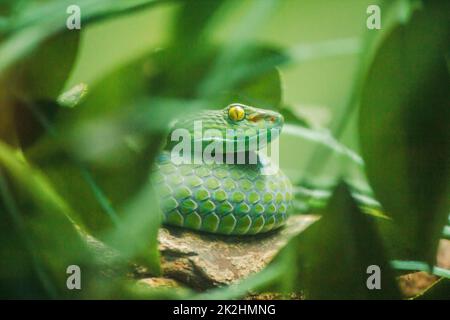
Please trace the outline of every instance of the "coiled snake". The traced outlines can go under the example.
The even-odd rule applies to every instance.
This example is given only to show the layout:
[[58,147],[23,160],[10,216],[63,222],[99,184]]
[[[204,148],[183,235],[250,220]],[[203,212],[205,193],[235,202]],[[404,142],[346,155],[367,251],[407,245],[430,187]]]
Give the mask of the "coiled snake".
[[[165,149],[157,159],[153,179],[159,198],[165,224],[213,233],[237,235],[246,235],[262,233],[278,228],[285,223],[291,207],[292,199],[292,186],[287,177],[278,168],[274,169],[267,157],[260,150],[276,139],[283,125],[283,116],[273,111],[256,108],[240,104],[232,104],[221,110],[205,110],[177,120],[172,126],[171,133]],[[184,161],[173,159],[180,147],[180,137],[188,132],[190,139],[185,146],[192,148],[183,150]],[[200,124],[204,133],[209,130],[211,134],[199,135],[196,130]],[[209,151],[215,161],[205,159],[205,151]],[[274,171],[267,175],[268,168]],[[177,133],[176,129],[184,130]],[[213,151],[211,145],[216,147]]]

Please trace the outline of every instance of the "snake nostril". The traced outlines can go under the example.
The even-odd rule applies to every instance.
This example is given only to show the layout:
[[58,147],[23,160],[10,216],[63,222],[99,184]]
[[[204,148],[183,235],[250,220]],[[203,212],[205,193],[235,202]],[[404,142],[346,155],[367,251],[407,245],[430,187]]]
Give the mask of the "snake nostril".
[[267,117],[266,116],[266,120],[267,120],[273,123],[274,122],[276,121],[276,117],[272,115],[271,115]]

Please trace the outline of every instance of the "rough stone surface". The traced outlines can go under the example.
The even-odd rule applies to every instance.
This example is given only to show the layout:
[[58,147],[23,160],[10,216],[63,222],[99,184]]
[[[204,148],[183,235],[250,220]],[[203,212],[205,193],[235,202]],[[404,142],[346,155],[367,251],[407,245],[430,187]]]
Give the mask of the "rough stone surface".
[[164,276],[175,279],[191,287],[198,289],[205,289],[217,286],[230,284],[262,269],[271,261],[276,254],[287,242],[293,236],[299,233],[316,220],[317,216],[309,215],[302,216],[292,216],[287,223],[286,227],[271,233],[252,236],[223,236],[194,232],[184,229],[162,228],[159,235],[160,249]]
[[161,287],[172,288],[176,288],[181,286],[176,280],[168,278],[160,277],[154,277],[150,278],[141,279],[137,282],[140,284],[144,284],[147,285],[151,287]]

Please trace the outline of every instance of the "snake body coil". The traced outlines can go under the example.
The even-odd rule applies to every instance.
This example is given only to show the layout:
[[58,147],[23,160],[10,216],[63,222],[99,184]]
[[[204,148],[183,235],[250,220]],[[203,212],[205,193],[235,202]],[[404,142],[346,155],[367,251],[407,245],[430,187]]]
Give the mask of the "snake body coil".
[[[240,235],[261,233],[276,229],[284,224],[290,209],[292,200],[292,187],[287,177],[278,169],[272,174],[265,174],[271,162],[257,150],[265,146],[277,137],[283,122],[282,116],[275,112],[238,104],[233,104],[222,110],[206,110],[177,121],[173,126],[171,132],[176,129],[185,129],[195,137],[194,131],[195,121],[200,121],[204,131],[215,130],[225,136],[230,129],[241,134],[233,139],[213,137],[191,138],[192,147],[199,142],[201,152],[212,143],[223,144],[223,163],[198,161],[202,154],[193,152],[190,163],[179,163],[173,160],[171,152],[175,144],[169,139],[166,148],[157,159],[153,180],[159,195],[164,223],[212,233]],[[244,164],[238,161],[237,153],[242,153],[246,160]],[[234,145],[232,155],[226,148],[230,143]],[[232,164],[225,160],[227,156],[235,159]],[[261,132],[268,133],[267,139],[263,138]],[[252,152],[256,161],[249,161]]]

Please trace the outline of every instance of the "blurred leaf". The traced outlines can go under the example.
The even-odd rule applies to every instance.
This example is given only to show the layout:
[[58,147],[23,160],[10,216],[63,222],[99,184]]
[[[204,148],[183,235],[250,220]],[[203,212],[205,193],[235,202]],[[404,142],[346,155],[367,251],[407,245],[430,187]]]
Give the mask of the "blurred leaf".
[[397,270],[408,271],[422,271],[433,274],[440,277],[444,277],[448,279],[450,279],[450,270],[435,266],[432,267],[434,268],[430,268],[428,264],[424,262],[419,261],[401,260],[392,260],[391,262],[391,266]]
[[[66,283],[66,268],[73,264],[79,265],[83,270],[83,277],[87,282],[94,269],[91,268],[93,259],[77,228],[72,223],[78,218],[55,192],[45,178],[32,169],[9,148],[4,144],[0,142],[0,212],[3,221],[1,225],[3,242],[10,245],[0,247],[3,257],[9,257],[0,273],[1,279],[1,295],[5,294],[10,298],[12,293],[18,297],[58,297],[69,296],[76,297],[80,292],[67,290]],[[22,285],[26,288],[30,287],[30,291],[26,291]],[[7,181],[3,173],[7,173]]]
[[34,100],[52,100],[56,99],[63,87],[67,79],[77,57],[80,32],[66,30],[55,35],[45,41],[29,55],[18,63],[14,65],[12,70],[8,73],[6,81],[8,86],[14,85],[13,93],[24,98]]
[[[208,97],[209,105],[204,107],[212,109],[221,108],[233,102],[239,102],[264,108],[275,109],[281,104],[282,92],[280,73],[275,67],[287,61],[287,56],[275,49],[268,47],[259,46],[248,48],[244,62],[240,60],[241,67],[237,66],[228,72],[228,76],[234,80],[229,85],[222,88],[212,96]],[[197,95],[199,88],[209,75],[222,50],[221,47],[205,46],[200,53],[188,59],[177,47],[161,50],[155,53],[153,60],[149,60],[148,65],[150,70],[149,79],[149,90],[153,95],[180,98],[202,98]]]
[[112,244],[112,246],[120,251],[125,258],[131,259],[141,265],[146,267],[151,274],[156,275],[160,275],[161,271],[160,266],[159,252],[157,236],[161,221],[162,214],[159,210],[159,204],[149,180],[148,182],[140,191],[136,196],[131,198],[123,209],[123,218],[117,228],[107,231],[105,236],[106,242]]
[[[348,167],[354,167],[356,171],[363,173],[364,163],[361,157],[355,152],[339,142],[326,130],[318,130],[292,124],[288,123],[283,126],[280,147],[284,148],[286,144],[291,147],[299,147],[302,153],[292,158],[289,147],[285,152],[286,156],[280,160],[284,164],[284,169],[294,184],[312,189],[321,190],[328,190],[335,185],[340,173],[342,169],[341,165],[344,164]],[[305,171],[308,167],[310,153],[318,149],[325,149],[332,157],[332,161],[326,163],[322,168],[320,174],[313,174]],[[286,170],[288,164],[293,169]],[[291,140],[290,145],[287,139]],[[283,155],[283,149],[280,154]]]
[[188,0],[184,0],[174,20],[173,37],[172,44],[180,48],[185,48],[184,53],[186,53],[186,49],[191,50],[195,52],[199,50],[199,45],[206,40],[205,27],[210,21],[216,12],[218,8],[222,6],[225,1],[223,0],[210,1],[194,2]]
[[[24,10],[7,27],[8,35],[0,47],[0,75],[12,65],[25,57],[29,54],[44,41],[62,30],[66,30],[66,20],[68,16],[66,12],[67,7],[74,2],[70,0],[55,0],[42,3],[38,6],[33,6],[28,10]],[[130,0],[125,2],[121,0],[78,0],[76,5],[80,6],[82,13],[82,28],[87,23],[131,12],[163,1],[149,0]]]
[[448,216],[449,209],[450,153],[450,106],[448,97],[449,77],[444,58],[450,38],[446,13],[450,5],[441,3],[416,13],[406,25],[397,27],[386,39],[377,54],[368,76],[361,101],[360,126],[361,143],[369,180],[374,189],[376,195],[388,213],[392,215],[401,231],[400,237],[408,240],[413,255],[408,258],[416,260],[426,259],[430,263],[434,262],[437,243]]
[[74,86],[70,89],[60,95],[57,100],[59,105],[64,107],[71,108],[75,107],[77,105],[82,102],[82,101],[85,97],[87,93],[88,88],[87,84],[83,83],[81,83]]
[[[7,115],[7,111],[2,111],[10,123],[15,124],[13,131],[17,136],[18,142],[22,148],[28,147],[32,144],[46,131],[44,126],[37,120],[35,110],[39,108],[41,113],[46,115],[50,124],[59,110],[57,105],[51,102],[56,98],[63,87],[76,59],[79,40],[79,32],[72,32],[66,31],[55,35],[44,42],[26,58],[13,65],[7,72],[0,76],[0,83],[3,88],[0,99],[4,109],[9,109],[13,115]],[[7,139],[12,143],[12,139]],[[61,54],[64,50],[65,54]]]
[[[382,13],[382,30],[371,30],[366,27],[360,42],[353,39],[348,39],[326,42],[312,49],[316,56],[327,56],[327,55],[345,52],[355,52],[359,53],[357,65],[353,77],[353,83],[349,93],[341,106],[333,106],[335,110],[330,128],[331,135],[338,141],[342,141],[343,135],[347,128],[356,128],[355,122],[356,122],[355,112],[360,104],[360,101],[365,79],[380,44],[387,35],[397,26],[408,21],[411,15],[418,7],[416,1],[402,0],[380,0],[376,2]],[[330,150],[318,148],[312,155],[304,171],[308,175],[318,175],[328,163],[334,160]],[[300,58],[308,58],[308,54],[310,50],[306,50],[306,54],[300,54]],[[294,59],[298,59],[298,54],[294,54]],[[349,173],[347,168],[346,174]],[[341,171],[338,175],[342,175]]]
[[[64,22],[61,28],[66,28],[65,22],[68,15],[66,10],[70,5],[75,4],[71,0],[26,0],[29,6],[24,6],[23,10],[11,27],[11,31],[15,31],[37,23],[47,25],[47,28],[50,29],[50,23],[44,23],[41,18],[45,17],[53,22],[60,21]],[[163,1],[159,0],[129,0],[125,2],[121,0],[79,0],[75,3],[81,8],[83,25],[87,22],[93,22],[102,19],[110,18],[140,10],[154,4]]]
[[50,131],[50,134],[54,134],[51,126],[60,108],[57,104],[49,100],[42,100],[34,102],[27,100],[16,99],[13,105],[9,106],[9,107],[13,108],[13,120],[15,132],[17,136],[20,147],[26,149],[32,145],[44,134]]
[[[396,299],[400,298],[399,292],[395,282],[393,273],[386,259],[383,246],[377,234],[370,216],[364,214],[359,210],[351,196],[349,190],[344,184],[340,184],[336,189],[321,219],[292,241],[280,254],[281,259],[291,256],[295,257],[291,264],[297,265],[297,271],[292,270],[295,274],[286,274],[292,280],[286,281],[284,290],[297,291],[304,288],[308,299]],[[366,283],[371,273],[367,273],[367,268],[372,265],[380,266],[381,272],[381,290],[369,290]]]
[[[53,126],[49,126],[49,134],[25,152],[27,159],[38,165],[40,169],[44,170],[66,200],[80,215],[83,222],[94,235],[120,251],[123,256],[140,263],[145,266],[154,274],[159,273],[159,258],[156,238],[159,225],[160,214],[151,190],[147,187],[154,158],[160,147],[166,134],[168,122],[174,113],[169,102],[159,102],[146,98],[145,79],[143,60],[138,60],[115,71],[96,86],[92,87],[89,93],[77,108],[66,108],[58,114]],[[190,103],[182,103],[183,107],[188,107]],[[45,119],[45,115],[40,114],[40,119]]]
[[70,124],[72,128],[66,131],[56,130],[56,136],[44,140],[26,153],[27,157],[39,166],[50,178],[64,197],[80,214],[90,231],[98,235],[100,231],[120,224],[119,208],[129,200],[148,181],[154,157],[159,148],[164,136],[162,130],[146,131],[139,128],[136,119],[99,117],[97,116],[83,122]]
[[443,239],[444,238],[448,240],[450,240],[450,225],[449,227],[448,225],[444,227],[443,235]]
[[[34,199],[41,209],[56,211],[64,215],[71,221],[80,222],[78,215],[73,212],[59,195],[53,191],[51,186],[43,175],[38,171],[29,167],[24,159],[18,156],[15,151],[0,141],[0,161],[9,174],[13,176],[17,182],[23,185],[25,191]],[[83,224],[79,224],[80,228]]]
[[[97,233],[101,230],[119,224],[119,208],[129,200],[148,180],[154,156],[160,147],[170,115],[159,111],[156,121],[149,121],[156,113],[145,98],[144,81],[141,60],[123,67],[109,75],[96,86],[92,87],[90,92],[77,108],[65,110],[59,114],[52,129],[54,134],[45,138],[26,152],[27,157],[45,171],[64,197],[83,217],[84,222],[92,232]],[[151,128],[152,123],[159,123],[159,127]],[[71,183],[67,184],[69,178]],[[143,125],[147,119],[147,124]]]
[[[280,55],[274,55],[268,59],[265,59],[257,62],[252,60],[253,55],[259,53],[253,49],[257,46],[252,38],[265,23],[270,15],[278,7],[279,2],[271,0],[260,2],[252,2],[250,7],[245,12],[245,13],[237,23],[233,25],[232,36],[224,43],[207,76],[197,89],[197,95],[203,99],[214,99],[219,92],[231,90],[237,83],[250,77],[270,70],[279,63],[279,59]],[[207,27],[211,28],[213,24]]]
[[291,124],[307,128],[311,128],[311,126],[306,119],[298,115],[294,112],[294,108],[283,105],[278,111],[283,115],[285,122]]

